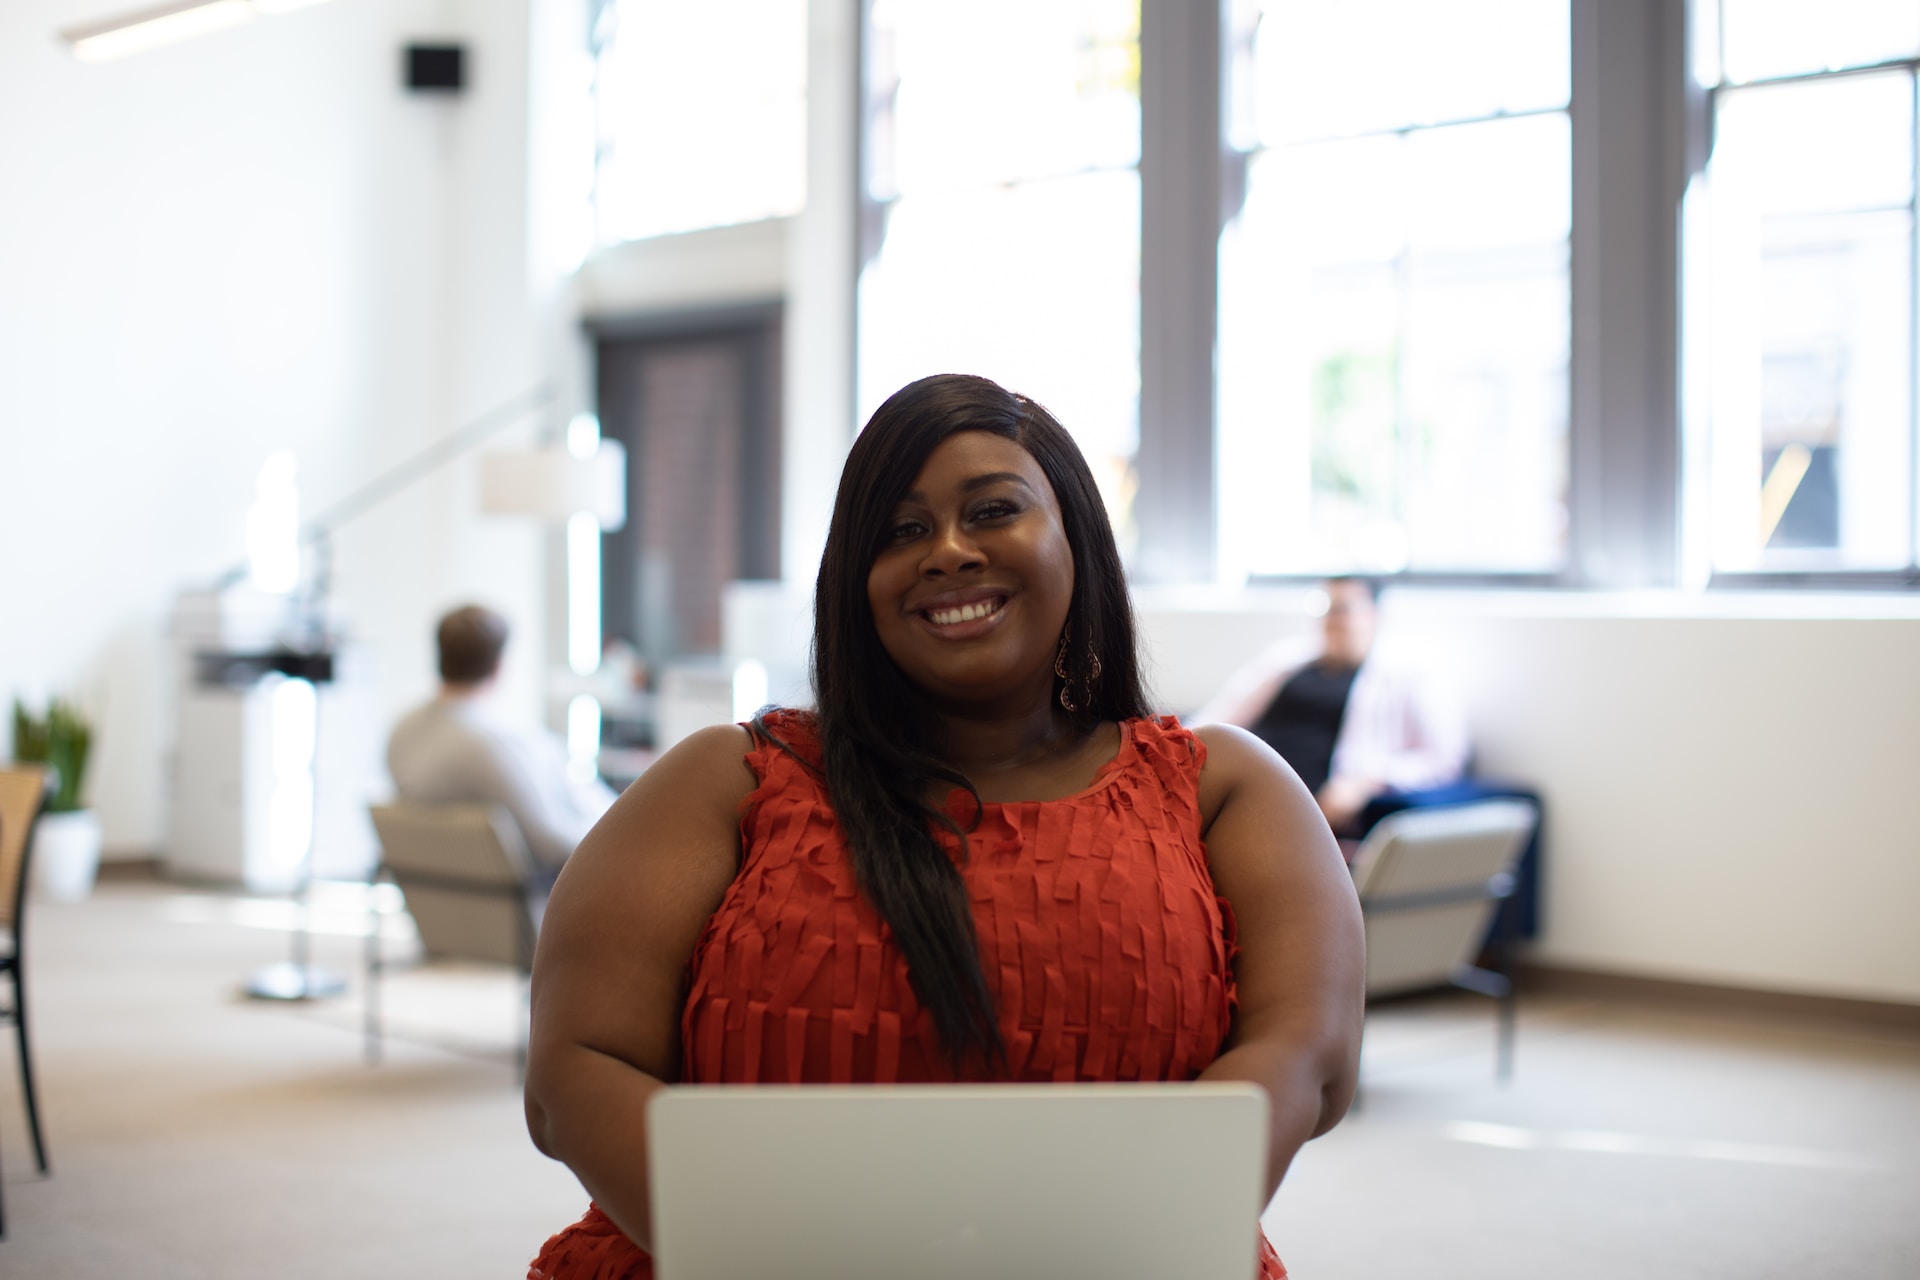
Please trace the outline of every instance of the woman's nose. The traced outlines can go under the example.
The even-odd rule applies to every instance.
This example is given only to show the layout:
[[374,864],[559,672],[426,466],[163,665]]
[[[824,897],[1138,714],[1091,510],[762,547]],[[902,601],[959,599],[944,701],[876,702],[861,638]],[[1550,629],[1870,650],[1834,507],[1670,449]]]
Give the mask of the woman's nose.
[[981,567],[985,561],[980,550],[959,524],[943,526],[936,534],[922,563],[923,573],[936,574],[960,572]]

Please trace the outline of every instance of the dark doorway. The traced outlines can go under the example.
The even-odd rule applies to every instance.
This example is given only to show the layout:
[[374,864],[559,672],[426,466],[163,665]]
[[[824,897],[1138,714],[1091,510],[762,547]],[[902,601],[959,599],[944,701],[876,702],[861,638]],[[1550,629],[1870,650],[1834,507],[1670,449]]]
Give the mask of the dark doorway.
[[672,658],[720,653],[722,588],[731,580],[779,577],[780,307],[775,305],[596,324],[598,401],[602,433],[625,444],[629,460],[627,524],[603,540],[603,624],[607,637],[626,640],[655,672]]

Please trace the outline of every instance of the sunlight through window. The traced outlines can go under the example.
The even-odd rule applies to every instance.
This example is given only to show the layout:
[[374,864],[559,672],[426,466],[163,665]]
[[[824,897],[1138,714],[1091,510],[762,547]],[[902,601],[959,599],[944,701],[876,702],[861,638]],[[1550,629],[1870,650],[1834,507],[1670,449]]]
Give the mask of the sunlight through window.
[[859,395],[862,420],[902,384],[934,372],[977,372],[1045,404],[1073,434],[1093,467],[1124,546],[1128,535],[1139,396],[1139,69],[1137,0],[1087,0],[1039,6],[1008,0],[957,5],[928,0],[875,0],[869,28],[864,262],[859,285]]
[[694,4],[655,0],[600,0],[595,21],[597,145],[595,208],[598,238],[602,244],[795,214],[805,203],[807,47],[807,0],[715,0]]
[[1236,7],[1229,136],[1247,158],[1246,200],[1223,234],[1220,255],[1219,515],[1222,576],[1357,571],[1553,572],[1565,563],[1571,191],[1570,67],[1567,7],[1530,0],[1479,0],[1436,7],[1421,0],[1248,0]]

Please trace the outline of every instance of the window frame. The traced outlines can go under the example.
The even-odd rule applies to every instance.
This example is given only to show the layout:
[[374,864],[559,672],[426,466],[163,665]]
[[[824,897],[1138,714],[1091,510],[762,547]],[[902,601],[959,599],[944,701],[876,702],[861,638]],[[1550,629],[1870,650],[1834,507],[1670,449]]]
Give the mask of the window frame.
[[[1915,156],[1914,179],[1907,204],[1910,221],[1909,339],[1907,427],[1908,443],[1907,566],[1895,569],[1727,570],[1711,565],[1711,550],[1700,549],[1709,566],[1708,589],[1841,589],[1902,591],[1920,589],[1920,153]],[[1698,128],[1711,146],[1722,94],[1774,86],[1827,81],[1903,70],[1910,79],[1910,112],[1918,154],[1920,149],[1920,54],[1869,63],[1733,81],[1726,76],[1724,0],[1691,0],[1690,38],[1703,39],[1699,9],[1710,4],[1716,11],[1711,30],[1716,46],[1713,63],[1717,77],[1713,84],[1698,87]],[[1712,424],[1710,407],[1703,422],[1686,424],[1689,431],[1698,434],[1702,451],[1711,447]],[[1685,493],[1680,502],[1709,502],[1704,493]]]
[[[1282,145],[1255,141],[1243,149],[1234,148],[1229,140],[1224,144],[1237,171],[1243,176],[1261,156],[1278,154],[1292,147],[1351,142],[1389,137],[1401,139],[1458,127],[1551,116],[1571,117],[1572,101],[1563,106],[1538,107],[1454,117],[1301,138]],[[1574,561],[1570,521],[1567,541],[1562,548],[1562,568],[1555,570],[1529,569],[1412,569],[1383,573],[1348,567],[1335,572],[1352,573],[1381,581],[1406,581],[1429,585],[1485,586],[1490,585],[1545,586],[1564,584]],[[1246,579],[1251,584],[1279,584],[1320,581],[1324,575],[1304,572],[1253,572]],[[1571,506],[1571,384],[1572,338],[1570,333],[1568,359],[1568,491],[1564,498]],[[1391,263],[1396,275],[1405,276],[1406,250]],[[1571,295],[1572,255],[1572,224],[1567,237],[1569,290]],[[1232,211],[1223,211],[1222,233],[1240,210],[1237,203]],[[1237,193],[1245,195],[1244,175]]]
[[[1677,297],[1678,158],[1661,155],[1659,130],[1640,130],[1634,147],[1603,149],[1596,122],[1604,115],[1679,120],[1678,104],[1653,91],[1678,84],[1687,63],[1678,55],[1662,60],[1667,76],[1649,76],[1647,67],[1616,67],[1631,51],[1659,46],[1657,31],[1683,31],[1677,0],[1654,0],[1653,9],[1594,0],[1568,0],[1572,142],[1567,457],[1567,540],[1563,567],[1556,572],[1405,570],[1379,580],[1420,585],[1527,589],[1663,585],[1677,575],[1678,359],[1655,369],[1598,341],[1602,334],[1664,329],[1678,339]],[[1260,147],[1232,147],[1225,105],[1234,39],[1230,0],[1183,6],[1179,0],[1142,0],[1143,188],[1157,126],[1151,94],[1153,70],[1163,71],[1167,100],[1212,105],[1212,147],[1188,147],[1183,164],[1197,170],[1195,152],[1217,158],[1211,183],[1204,171],[1186,176],[1185,190],[1221,192],[1204,250],[1177,236],[1155,244],[1152,203],[1143,208],[1141,489],[1134,508],[1144,545],[1152,528],[1169,544],[1205,548],[1205,570],[1193,573],[1195,554],[1179,558],[1186,574],[1161,572],[1150,562],[1136,566],[1136,578],[1148,582],[1216,584],[1218,399],[1215,378],[1219,237],[1244,201],[1247,166]],[[1151,415],[1147,373],[1166,356],[1150,348],[1148,318],[1163,310],[1151,305],[1149,269],[1154,257],[1163,276],[1191,272],[1205,276],[1207,309],[1202,323],[1188,310],[1181,320],[1188,334],[1204,327],[1206,391]],[[1637,229],[1640,209],[1669,190],[1674,200],[1673,234],[1649,246],[1604,244],[1591,230],[1608,226],[1602,210],[1624,205]],[[1204,19],[1214,27],[1209,49],[1192,39],[1175,57],[1149,43],[1163,26],[1149,15],[1167,9],[1187,9],[1189,29]],[[1648,529],[1639,502],[1623,513],[1618,476],[1648,471],[1668,513]],[[1147,484],[1165,461],[1181,456],[1206,458],[1205,505],[1195,501],[1198,485]],[[1654,264],[1650,277],[1623,289],[1613,261],[1639,254]],[[1246,585],[1280,585],[1318,580],[1315,574],[1253,574]],[[1651,411],[1630,415],[1613,408],[1617,399],[1651,401]],[[1603,270],[1614,270],[1615,287],[1605,293],[1597,287]],[[1631,387],[1624,397],[1598,394],[1603,377],[1609,387]],[[1201,362],[1189,352],[1183,362],[1190,379]],[[1206,423],[1204,447],[1193,425]]]

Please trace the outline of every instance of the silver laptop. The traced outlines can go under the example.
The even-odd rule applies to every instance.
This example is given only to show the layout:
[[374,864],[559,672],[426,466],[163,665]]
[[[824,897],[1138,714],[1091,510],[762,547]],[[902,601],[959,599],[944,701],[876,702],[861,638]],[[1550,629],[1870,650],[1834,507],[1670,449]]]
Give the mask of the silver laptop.
[[1269,1112],[1265,1092],[1249,1085],[1184,1085],[681,1087],[660,1091],[650,1103],[648,1137],[656,1266],[660,1280],[1184,1280],[1249,1280],[1254,1274]]

